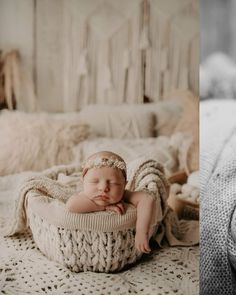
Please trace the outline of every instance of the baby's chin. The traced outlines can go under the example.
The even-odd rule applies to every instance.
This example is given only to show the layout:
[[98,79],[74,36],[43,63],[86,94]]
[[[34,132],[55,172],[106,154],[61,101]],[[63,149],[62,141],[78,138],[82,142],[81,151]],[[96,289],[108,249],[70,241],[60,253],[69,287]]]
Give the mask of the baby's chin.
[[95,200],[93,201],[97,204],[95,205],[101,206],[101,207],[110,205],[110,202],[109,201],[99,200]]
[[99,206],[104,206],[113,205],[121,201],[121,200],[114,201],[110,200],[95,199],[94,202]]

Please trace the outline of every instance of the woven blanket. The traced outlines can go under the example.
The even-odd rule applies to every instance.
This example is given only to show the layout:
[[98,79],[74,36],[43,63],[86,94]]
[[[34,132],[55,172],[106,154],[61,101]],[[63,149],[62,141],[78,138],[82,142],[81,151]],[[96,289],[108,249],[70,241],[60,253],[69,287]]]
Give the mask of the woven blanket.
[[201,196],[201,222],[200,226],[201,230],[200,284],[201,294],[205,295],[226,294],[228,295],[236,293],[235,278],[236,278],[229,259],[230,255],[236,256],[236,251],[235,244],[232,239],[230,228],[231,218],[236,206],[236,156],[235,152],[236,148],[236,102],[229,100],[219,100],[215,101],[207,101],[201,103],[201,115],[200,119],[201,125],[201,146],[200,157],[201,167],[200,174]]

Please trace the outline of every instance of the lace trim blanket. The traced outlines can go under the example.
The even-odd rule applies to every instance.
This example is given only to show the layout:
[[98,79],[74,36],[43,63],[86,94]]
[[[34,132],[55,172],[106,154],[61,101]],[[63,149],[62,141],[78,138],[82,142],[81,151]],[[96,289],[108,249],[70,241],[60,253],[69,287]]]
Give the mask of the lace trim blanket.
[[[75,192],[77,184],[81,188],[81,174],[82,170],[80,165],[68,165],[66,166],[59,166],[51,168],[43,173],[30,177],[18,186],[16,190],[12,194],[12,199],[11,204],[5,212],[5,216],[2,220],[1,235],[9,236],[27,231],[27,216],[26,212],[27,198],[36,192],[46,196],[60,200],[65,201]],[[156,198],[160,198],[161,202],[163,221],[155,237],[159,245],[165,235],[170,245],[193,245],[198,243],[199,237],[197,221],[179,221],[174,213],[168,209],[166,201],[168,192],[168,184],[163,172],[162,166],[153,160],[141,159],[132,162],[128,168],[128,180],[127,189],[147,190],[153,194]]]

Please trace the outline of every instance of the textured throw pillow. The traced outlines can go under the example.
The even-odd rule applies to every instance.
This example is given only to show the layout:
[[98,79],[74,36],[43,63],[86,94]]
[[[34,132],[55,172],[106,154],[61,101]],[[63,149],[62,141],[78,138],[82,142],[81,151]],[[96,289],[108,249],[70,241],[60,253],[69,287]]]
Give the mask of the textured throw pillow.
[[178,147],[173,146],[169,137],[161,136],[157,138],[130,139],[104,138],[99,138],[87,140],[79,144],[74,148],[75,162],[82,162],[89,156],[94,153],[99,151],[106,150],[112,151],[118,154],[123,157],[126,162],[130,162],[140,157],[147,157],[155,160],[161,163],[165,168],[167,174],[169,175],[176,171],[178,167]]
[[154,113],[150,110],[143,108],[142,109],[142,105],[90,105],[81,110],[79,114],[81,121],[89,125],[93,133],[97,136],[103,137],[120,138],[138,138],[151,137],[154,135],[155,117]]
[[78,119],[72,118],[70,119],[67,114],[63,119],[63,115],[58,116],[44,113],[26,113],[15,111],[1,111],[0,116],[0,175],[6,175],[28,170],[39,171],[54,165],[70,163],[73,157],[72,148],[81,141],[88,137],[88,127],[79,123]]

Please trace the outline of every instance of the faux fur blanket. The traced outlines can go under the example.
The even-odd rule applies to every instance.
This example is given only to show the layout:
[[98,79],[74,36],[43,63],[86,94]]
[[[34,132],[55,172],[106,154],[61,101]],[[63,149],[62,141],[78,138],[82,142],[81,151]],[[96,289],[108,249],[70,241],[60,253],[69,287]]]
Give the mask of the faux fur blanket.
[[[45,171],[44,173],[35,175],[22,182],[12,194],[12,202],[14,202],[14,206],[8,206],[8,210],[5,210],[5,217],[2,221],[1,233],[6,236],[10,236],[27,230],[27,200],[30,195],[43,195],[60,200],[64,202],[76,191],[76,186],[81,187],[81,174],[82,170],[81,165],[69,165],[67,166],[57,166]],[[161,200],[162,214],[163,218],[162,227],[162,231],[158,230],[158,233],[155,238],[160,244],[165,235],[170,245],[193,245],[198,243],[199,238],[198,225],[198,221],[179,221],[174,213],[168,209],[166,201],[168,194],[168,184],[164,175],[162,166],[153,160],[139,159],[131,163],[128,168],[128,180],[127,189],[147,190]]]
[[236,102],[228,100],[221,100],[217,101],[208,101],[201,103],[201,150],[200,154],[201,168],[200,172],[201,198],[201,246],[200,269],[200,294],[205,295],[212,295],[219,294],[224,295],[236,294],[236,275],[230,262],[230,255],[236,256],[236,246],[232,238],[230,228],[232,215],[236,206],[236,158],[235,154],[236,146]]

